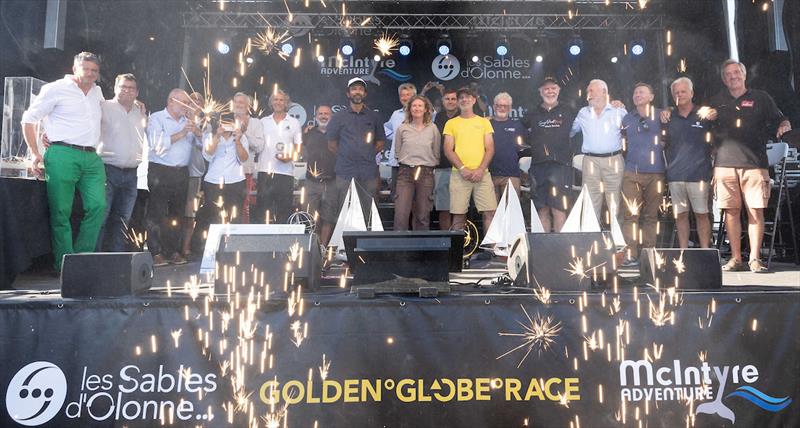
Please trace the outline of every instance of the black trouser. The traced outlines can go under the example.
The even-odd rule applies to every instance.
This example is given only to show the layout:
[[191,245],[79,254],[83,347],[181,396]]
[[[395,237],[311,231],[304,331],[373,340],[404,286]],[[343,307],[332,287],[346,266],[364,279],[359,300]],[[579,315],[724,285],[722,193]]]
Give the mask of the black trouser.
[[[222,212],[225,211],[224,223],[241,223],[243,206],[244,200],[246,183],[244,180],[236,183],[225,184],[221,189],[219,184],[215,184],[204,181],[202,184],[203,192],[203,200],[196,216],[196,223],[192,239],[192,251],[196,253],[200,253],[205,245],[208,229],[210,224],[223,224]],[[236,218],[232,218],[235,213]],[[222,201],[221,205],[218,203]]]
[[251,223],[261,224],[265,223],[265,216],[267,209],[270,214],[270,223],[286,223],[290,214],[292,213],[293,201],[294,177],[288,175],[259,172],[257,186],[257,201],[255,213],[251,213]]
[[188,171],[186,167],[170,167],[150,162],[148,168],[148,185],[150,194],[146,219],[146,226],[148,235],[147,240],[148,249],[154,255],[169,257],[180,249],[181,227],[185,211]]

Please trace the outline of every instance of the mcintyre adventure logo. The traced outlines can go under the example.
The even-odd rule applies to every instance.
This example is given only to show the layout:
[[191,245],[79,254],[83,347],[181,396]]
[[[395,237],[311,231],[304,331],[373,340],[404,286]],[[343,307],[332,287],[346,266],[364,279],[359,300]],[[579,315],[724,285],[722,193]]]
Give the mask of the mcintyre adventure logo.
[[54,364],[44,361],[38,361],[29,364],[19,370],[9,383],[6,395],[6,408],[9,416],[19,424],[27,426],[36,426],[46,423],[58,414],[66,398],[67,387],[66,378],[62,370]]
[[[672,365],[656,366],[645,360],[625,360],[620,365],[621,399],[626,402],[651,401],[683,401],[690,400],[701,401],[712,400],[698,405],[694,413],[716,415],[735,423],[735,413],[722,401],[734,397],[740,397],[769,412],[779,412],[791,404],[792,399],[788,397],[777,398],[767,394],[750,385],[756,383],[759,378],[758,368],[753,365],[712,366],[705,362],[698,366],[683,366],[680,360],[673,360]],[[731,393],[725,396],[725,389],[729,382],[735,385],[748,384],[739,386]],[[712,375],[716,378],[717,388],[712,390]]]
[[148,371],[130,363],[115,372],[105,373],[94,373],[84,366],[79,385],[72,384],[72,390],[76,395],[67,400],[67,380],[63,371],[52,362],[38,361],[27,365],[19,370],[9,383],[6,395],[6,408],[9,416],[17,423],[27,426],[38,426],[49,422],[63,411],[61,418],[100,421],[149,421],[153,424],[176,420],[202,423],[213,420],[214,415],[209,407],[205,412],[197,401],[217,390],[217,375],[212,373],[205,374],[193,373],[191,369],[182,365],[175,370],[168,370],[162,365]]
[[395,60],[390,58],[376,61],[372,58],[366,57],[360,58],[352,57],[330,56],[325,59],[320,68],[320,74],[330,76],[357,76],[369,83],[379,86],[381,83],[376,74],[384,75],[395,81],[404,82],[411,80],[411,75],[398,72],[395,68],[397,64]]

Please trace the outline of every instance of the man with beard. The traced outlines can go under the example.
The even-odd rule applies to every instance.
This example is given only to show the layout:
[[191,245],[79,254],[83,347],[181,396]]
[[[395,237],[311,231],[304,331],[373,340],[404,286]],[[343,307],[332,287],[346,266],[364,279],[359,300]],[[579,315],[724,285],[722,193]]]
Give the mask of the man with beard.
[[364,103],[367,93],[366,82],[362,79],[357,77],[349,80],[347,86],[348,108],[338,112],[332,117],[326,132],[329,149],[336,154],[335,170],[337,195],[337,206],[340,212],[352,178],[354,178],[364,217],[368,222],[372,200],[377,195],[379,171],[374,156],[384,148],[385,139],[383,124],[377,113]]
[[325,134],[332,115],[331,106],[323,104],[316,107],[315,121],[316,125],[307,129],[303,136],[303,157],[307,166],[305,185],[307,206],[307,211],[316,218],[321,245],[326,246],[331,236],[337,213],[337,200],[335,182],[335,153],[329,150],[327,139]]
[[[439,164],[434,172],[435,177],[434,194],[434,205],[438,215],[439,226],[440,230],[449,230],[452,224],[450,210],[450,194],[449,185],[451,176],[452,166],[444,153],[444,146],[442,143]],[[459,114],[459,110],[456,89],[452,88],[444,91],[442,97],[442,104],[443,110],[439,112],[435,115],[434,123],[437,127],[441,135],[443,135],[445,125],[447,121]]]

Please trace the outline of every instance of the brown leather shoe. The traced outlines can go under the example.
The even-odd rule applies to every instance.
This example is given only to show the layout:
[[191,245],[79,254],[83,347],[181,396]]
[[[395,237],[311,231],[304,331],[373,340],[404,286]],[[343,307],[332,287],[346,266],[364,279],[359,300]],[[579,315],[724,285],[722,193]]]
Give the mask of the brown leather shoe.
[[182,265],[187,263],[187,260],[182,256],[178,253],[175,253],[170,261],[171,264],[178,265]]
[[156,267],[162,267],[168,265],[169,263],[161,254],[153,256],[153,266]]

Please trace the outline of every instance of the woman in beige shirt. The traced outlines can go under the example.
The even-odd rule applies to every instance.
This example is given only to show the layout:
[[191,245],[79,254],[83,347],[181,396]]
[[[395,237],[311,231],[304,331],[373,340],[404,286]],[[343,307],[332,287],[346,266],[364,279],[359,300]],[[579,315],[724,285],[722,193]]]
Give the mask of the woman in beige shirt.
[[412,216],[412,230],[429,230],[430,216],[433,202],[434,170],[439,162],[441,142],[441,135],[432,121],[433,109],[431,102],[424,96],[416,95],[406,104],[404,121],[395,132],[396,156],[399,163],[395,200],[394,230],[409,230],[409,216]]

